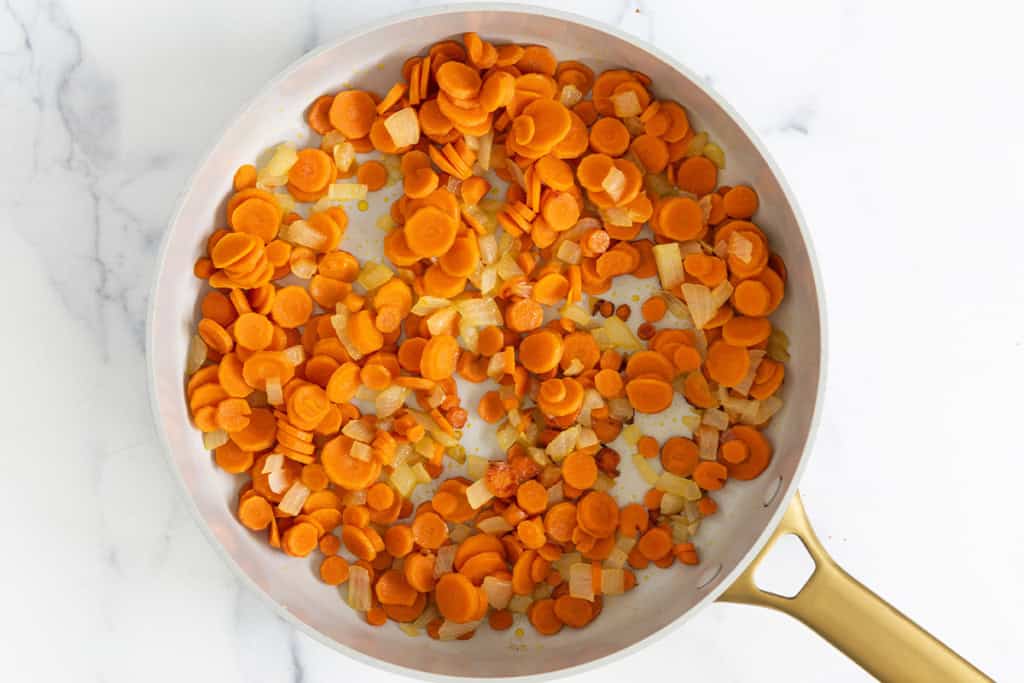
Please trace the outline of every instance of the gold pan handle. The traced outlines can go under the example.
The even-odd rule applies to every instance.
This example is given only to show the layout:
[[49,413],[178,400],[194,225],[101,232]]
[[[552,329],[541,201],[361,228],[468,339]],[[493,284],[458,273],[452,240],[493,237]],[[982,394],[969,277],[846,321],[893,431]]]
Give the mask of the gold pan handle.
[[[720,597],[721,601],[769,607],[785,613],[801,621],[879,680],[886,681],[939,683],[946,681],[991,681],[988,677],[840,568],[824,549],[809,523],[798,492],[792,500],[778,528],[750,565]],[[800,539],[815,563],[815,569],[806,583],[794,597],[788,598],[759,589],[753,579],[757,568],[779,538],[791,533]]]

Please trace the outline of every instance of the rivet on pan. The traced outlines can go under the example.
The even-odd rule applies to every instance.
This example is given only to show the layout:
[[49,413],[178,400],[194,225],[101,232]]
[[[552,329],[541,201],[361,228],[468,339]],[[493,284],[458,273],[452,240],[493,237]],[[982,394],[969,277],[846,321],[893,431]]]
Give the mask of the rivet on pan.
[[722,565],[718,563],[715,567],[710,567],[704,571],[698,579],[697,586],[698,589],[702,589],[709,585],[719,574],[722,569]]
[[783,479],[780,475],[776,480],[772,481],[765,490],[765,496],[763,500],[763,507],[769,507],[782,488]]

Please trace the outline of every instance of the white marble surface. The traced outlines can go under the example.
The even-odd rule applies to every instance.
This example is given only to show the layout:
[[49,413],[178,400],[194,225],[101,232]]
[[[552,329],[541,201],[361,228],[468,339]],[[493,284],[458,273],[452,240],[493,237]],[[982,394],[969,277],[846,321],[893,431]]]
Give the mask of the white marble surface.
[[[818,531],[841,564],[1000,681],[1024,678],[1024,591],[1019,578],[1024,552],[1018,507],[1024,466],[1019,407],[1024,368],[1024,281],[1020,265],[1024,179],[1019,19],[993,3],[945,9],[942,3],[724,2],[590,0],[548,4],[588,15],[652,41],[703,74],[757,129],[789,177],[813,231],[827,291],[831,353],[822,429],[801,490]],[[204,151],[242,103],[291,60],[356,25],[427,4],[413,1],[154,2],[5,0],[0,9],[0,227],[5,241],[0,260],[7,313],[0,324],[0,363],[8,390],[0,393],[4,473],[0,480],[6,553],[0,569],[0,681],[390,681],[398,678],[354,662],[292,630],[233,578],[195,525],[164,462],[150,417],[144,368],[144,315],[158,246],[176,196]],[[586,682],[637,680],[677,668],[699,681],[864,680],[865,674],[800,625],[778,614],[746,607],[716,605],[644,652],[585,675]]]

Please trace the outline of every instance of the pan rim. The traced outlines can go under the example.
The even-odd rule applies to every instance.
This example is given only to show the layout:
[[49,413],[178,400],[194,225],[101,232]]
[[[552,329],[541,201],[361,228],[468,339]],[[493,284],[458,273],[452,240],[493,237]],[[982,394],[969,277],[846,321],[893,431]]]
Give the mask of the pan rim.
[[160,245],[150,288],[146,326],[146,356],[149,402],[164,458],[187,502],[186,507],[207,540],[245,587],[256,594],[281,619],[323,645],[376,669],[423,680],[440,681],[466,680],[465,676],[440,674],[399,665],[368,655],[325,634],[299,619],[259,586],[241,567],[216,537],[202,516],[181,471],[172,459],[169,439],[162,420],[156,388],[158,381],[154,356],[158,290],[163,279],[166,260],[174,230],[199,175],[215,153],[217,144],[249,109],[302,66],[319,55],[360,36],[423,17],[468,13],[510,13],[541,16],[579,25],[608,34],[652,55],[685,76],[717,104],[744,133],[767,165],[789,204],[806,250],[815,291],[819,323],[819,364],[816,390],[805,442],[793,475],[777,496],[778,506],[749,550],[721,580],[692,606],[664,627],[612,653],[575,665],[540,673],[514,676],[494,676],[492,680],[513,681],[534,681],[584,673],[629,656],[664,638],[718,598],[751,563],[771,537],[796,492],[814,446],[820,422],[828,367],[827,318],[819,264],[803,214],[789,185],[777,164],[753,129],[727,101],[692,70],[659,48],[614,26],[569,12],[524,4],[475,2],[410,10],[361,25],[300,56],[253,94],[223,126],[179,193]]

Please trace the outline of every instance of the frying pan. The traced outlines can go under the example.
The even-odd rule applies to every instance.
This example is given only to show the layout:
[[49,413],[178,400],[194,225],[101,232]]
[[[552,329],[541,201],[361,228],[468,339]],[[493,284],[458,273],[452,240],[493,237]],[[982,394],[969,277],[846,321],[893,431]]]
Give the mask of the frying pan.
[[[797,483],[809,456],[824,384],[825,350],[823,298],[808,233],[788,186],[753,132],[731,108],[682,65],[649,45],[583,18],[550,10],[501,5],[462,5],[415,12],[358,31],[299,60],[268,85],[231,124],[191,180],[165,237],[149,313],[149,363],[153,409],[171,462],[199,522],[236,573],[291,623],[329,646],[368,663],[419,677],[529,677],[594,666],[603,659],[632,651],[682,623],[715,600],[769,606],[801,620],[874,675],[887,680],[988,680],[984,675],[837,567],[814,536],[797,493]],[[202,283],[190,275],[210,231],[219,226],[232,174],[239,164],[252,162],[269,146],[284,140],[305,142],[309,135],[301,117],[307,105],[320,94],[354,86],[385,92],[395,79],[404,60],[434,42],[474,30],[492,42],[540,43],[552,47],[559,59],[581,59],[596,70],[623,66],[649,74],[658,97],[675,99],[685,105],[696,130],[707,130],[728,156],[721,183],[747,182],[757,189],[762,203],[756,218],[789,268],[787,296],[774,321],[791,339],[783,408],[767,431],[776,451],[769,468],[754,482],[733,482],[717,495],[721,512],[705,521],[696,540],[703,558],[700,567],[641,573],[641,586],[624,597],[606,600],[603,615],[584,630],[565,629],[554,638],[481,629],[470,643],[411,638],[392,626],[373,628],[344,604],[337,590],[316,580],[314,560],[288,558],[242,527],[232,513],[237,483],[214,467],[189,419],[183,393],[186,351],[195,324]],[[752,573],[780,535],[789,533],[800,538],[817,565],[798,595],[788,599],[758,589]],[[381,234],[373,224],[396,193],[384,191],[364,213],[350,208],[351,225],[343,247],[364,259],[381,259]],[[641,429],[662,439],[684,429],[677,419],[685,405],[677,398],[669,417],[642,416]],[[493,455],[493,433],[478,425],[467,430],[467,450]],[[615,491],[621,500],[636,499],[643,486],[627,461]],[[633,282],[620,284],[610,297],[622,302],[647,292],[633,278],[619,278]],[[475,405],[474,386],[464,391],[465,405]]]

